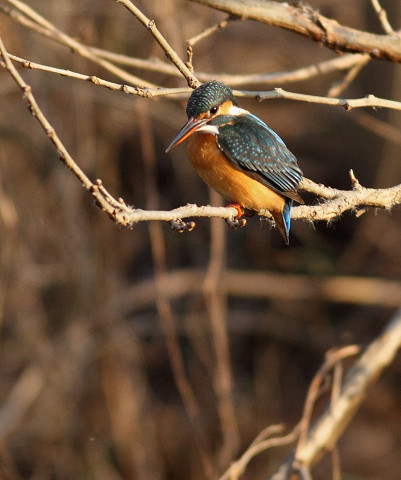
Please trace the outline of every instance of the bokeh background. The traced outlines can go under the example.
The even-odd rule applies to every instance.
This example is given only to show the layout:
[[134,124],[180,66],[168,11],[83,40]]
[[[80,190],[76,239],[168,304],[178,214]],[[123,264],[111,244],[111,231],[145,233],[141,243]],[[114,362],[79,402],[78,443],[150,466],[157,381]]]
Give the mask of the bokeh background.
[[[390,211],[369,211],[358,218],[350,212],[330,224],[293,222],[289,248],[269,223],[253,216],[243,230],[230,231],[222,220],[198,219],[194,232],[178,235],[166,223],[139,224],[129,231],[116,226],[96,206],[74,176],[58,160],[56,151],[29,113],[21,93],[4,69],[0,71],[0,476],[4,479],[192,479],[217,478],[265,426],[283,422],[288,432],[300,418],[308,386],[329,348],[351,343],[365,346],[382,330],[401,299],[386,295],[389,280],[395,292],[401,289],[401,217],[399,207]],[[185,120],[185,99],[141,99],[92,84],[18,66],[38,102],[78,164],[92,179],[100,178],[112,194],[139,208],[168,210],[189,203],[221,205],[223,201],[207,189],[188,163],[184,146],[166,155],[163,151]],[[349,189],[351,167],[363,186],[385,188],[401,183],[401,113],[394,110],[352,110],[295,102],[242,100],[241,105],[258,115],[284,139],[309,179],[337,188]],[[397,480],[401,471],[401,366],[399,357],[374,386],[338,444],[344,480]],[[194,70],[217,74],[260,73],[291,70],[335,57],[335,53],[293,33],[257,23],[236,21],[194,46]],[[147,30],[117,2],[105,0],[32,0],[28,4],[72,37],[92,46],[135,57],[167,59]],[[0,10],[0,30],[9,52],[33,61],[115,81],[115,77],[66,48],[18,24]],[[226,15],[184,0],[136,1],[184,59],[187,40]],[[355,99],[369,94],[396,100],[401,98],[401,67],[384,61],[371,61],[340,96]],[[351,27],[382,34],[380,23],[368,0],[312,0],[311,5],[325,15]],[[290,85],[242,85],[245,90],[266,90],[276,87],[323,96],[344,74],[337,73]],[[265,479],[291,450],[290,446],[267,451],[251,461],[243,479]],[[354,277],[372,278],[374,297],[363,288],[345,302],[333,300],[339,292],[321,292],[319,284],[335,276],[347,292],[355,288]],[[132,73],[163,86],[186,86],[183,78],[132,68]],[[400,28],[401,2],[382,0],[394,29]],[[326,459],[314,469],[315,478],[329,478],[332,464]],[[296,296],[289,285],[296,275]],[[303,195],[308,202],[318,201],[311,195]],[[1,7],[11,7],[6,0],[0,0]]]

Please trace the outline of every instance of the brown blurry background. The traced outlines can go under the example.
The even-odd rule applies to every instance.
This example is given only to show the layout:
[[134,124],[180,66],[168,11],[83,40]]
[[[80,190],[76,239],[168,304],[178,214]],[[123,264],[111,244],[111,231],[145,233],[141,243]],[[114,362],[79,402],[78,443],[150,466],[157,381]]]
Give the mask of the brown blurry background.
[[[3,68],[0,72],[0,477],[6,479],[192,479],[217,478],[265,426],[283,422],[289,431],[300,418],[308,386],[329,348],[349,343],[365,346],[381,331],[401,300],[373,300],[367,291],[358,292],[358,299],[345,303],[330,302],[324,294],[308,295],[310,285],[337,276],[346,290],[348,277],[372,277],[375,293],[386,289],[384,279],[401,283],[401,210],[368,212],[358,218],[349,213],[329,225],[293,221],[289,248],[267,222],[253,216],[243,230],[230,231],[222,220],[198,219],[194,232],[177,235],[165,223],[139,224],[131,231],[117,227],[93,203],[93,199],[58,160],[56,151],[27,110],[20,91]],[[100,178],[112,194],[139,208],[168,210],[189,203],[220,205],[221,200],[209,192],[187,161],[183,146],[166,155],[163,151],[185,120],[185,100],[136,98],[81,81],[17,67],[78,165],[93,179]],[[240,104],[259,116],[285,140],[308,178],[335,188],[349,189],[351,167],[363,186],[385,188],[401,183],[401,113],[394,110],[345,110],[329,106],[274,100],[262,103],[244,99]],[[263,73],[290,70],[335,57],[335,53],[291,32],[253,22],[236,21],[194,46],[194,73]],[[401,367],[399,357],[369,392],[368,398],[338,443],[344,480],[401,479]],[[146,29],[117,2],[105,0],[32,0],[28,4],[72,37],[90,45],[139,58],[156,57],[164,61],[164,54]],[[115,81],[115,77],[58,44],[44,38],[0,13],[0,30],[9,52],[33,61]],[[184,59],[186,40],[226,16],[185,0],[136,1]],[[368,95],[401,100],[401,66],[372,60],[341,95],[346,99]],[[313,0],[312,5],[325,15],[353,28],[382,33],[379,22],[368,0]],[[242,479],[266,479],[292,447],[272,449],[253,459]],[[338,73],[291,85],[243,85],[244,90],[268,90],[275,86],[321,96],[343,76]],[[184,79],[138,69],[131,72],[161,86],[185,86]],[[401,4],[395,0],[381,1],[395,30],[400,28]],[[226,271],[236,275],[235,293],[227,296],[219,291]],[[314,478],[330,478],[331,462],[324,460],[314,471]],[[298,274],[298,296],[293,299],[285,278]],[[258,290],[262,282],[264,294],[252,295],[252,281]],[[305,193],[308,202],[317,201]],[[242,293],[241,282],[248,282]]]

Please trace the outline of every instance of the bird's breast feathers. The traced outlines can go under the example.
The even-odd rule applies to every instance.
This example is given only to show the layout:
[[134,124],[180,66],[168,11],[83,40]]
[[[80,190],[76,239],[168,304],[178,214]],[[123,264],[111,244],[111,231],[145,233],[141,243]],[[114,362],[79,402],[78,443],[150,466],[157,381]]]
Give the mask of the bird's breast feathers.
[[217,144],[215,135],[210,134],[194,133],[188,140],[188,156],[192,164],[200,176],[210,187],[218,192],[222,197],[231,202],[238,203],[247,209],[257,211],[265,209],[272,211],[281,212],[283,208],[285,200],[282,196],[267,187],[257,180],[252,178],[231,162],[221,150]]

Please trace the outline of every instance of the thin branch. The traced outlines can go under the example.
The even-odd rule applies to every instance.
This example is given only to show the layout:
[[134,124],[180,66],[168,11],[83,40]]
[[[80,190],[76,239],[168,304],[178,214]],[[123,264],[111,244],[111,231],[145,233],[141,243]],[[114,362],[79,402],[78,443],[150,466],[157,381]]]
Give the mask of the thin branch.
[[270,480],[288,480],[295,469],[304,468],[309,470],[321,457],[324,453],[333,448],[338,439],[353,417],[366,395],[368,389],[375,381],[386,367],[390,365],[401,345],[401,309],[399,309],[381,334],[370,345],[359,359],[347,373],[338,399],[331,403],[315,423],[302,446],[297,452],[296,457],[292,453],[287,459],[270,478]]
[[116,0],[117,2],[122,4],[149,30],[164,51],[166,55],[175,65],[187,81],[189,87],[196,88],[200,83],[183,61],[179,57],[159,31],[156,26],[155,21],[148,18],[129,0]]
[[[208,81],[214,78],[233,86],[260,84],[271,85],[293,83],[310,79],[321,75],[343,70],[353,69],[364,63],[364,55],[348,54],[315,64],[290,71],[256,74],[238,75],[232,74],[197,72],[198,79],[203,82]],[[156,59],[139,59],[82,44],[87,51],[98,57],[120,65],[156,72],[181,78],[181,73],[175,66]],[[0,5],[0,10],[22,25],[46,37],[68,47],[68,43],[57,35],[53,31],[30,20],[17,10],[12,10]],[[31,62],[33,68],[44,70],[62,75],[81,79],[79,75],[65,70],[57,69]],[[118,84],[99,80],[99,84],[110,83],[113,87],[105,86],[109,88],[119,90]],[[211,28],[211,31],[223,24],[226,20]],[[199,35],[202,37],[212,32],[206,31]],[[199,38],[195,37],[187,42],[199,41]],[[23,61],[18,57],[12,58],[19,62]],[[137,81],[137,85],[144,84],[144,81]],[[24,63],[29,61],[24,59]]]
[[253,2],[245,2],[241,0],[190,0],[224,12],[231,15],[280,27],[295,32],[338,52],[364,53],[369,54],[372,58],[389,60],[395,62],[401,62],[401,45],[400,38],[397,34],[378,35],[343,26],[334,20],[325,17],[305,4],[301,4],[297,6],[291,5],[285,2],[281,3],[275,1]]
[[335,403],[332,403],[328,409],[317,422],[308,436],[308,441],[297,450],[296,457],[301,464],[311,465],[325,449],[335,444],[338,438],[349,422],[358,407],[365,397],[368,388],[377,378],[385,367],[391,363],[401,345],[401,310],[398,311],[382,333],[369,347],[346,375],[340,396]]
[[43,30],[51,34],[51,36],[85,58],[97,64],[118,77],[132,85],[143,87],[154,88],[157,86],[152,83],[148,82],[125,71],[115,65],[109,61],[98,57],[94,52],[89,50],[86,46],[71,37],[60,30],[33,9],[20,0],[6,0],[39,26],[43,32]]
[[101,208],[109,214],[118,218],[120,222],[123,221],[123,214],[116,210],[116,205],[120,205],[117,200],[115,205],[113,206],[100,191],[97,185],[92,182],[80,168],[73,159],[58,136],[56,132],[39,107],[32,93],[32,89],[21,77],[9,58],[7,51],[1,37],[0,38],[0,52],[3,59],[5,67],[24,94],[24,97],[28,103],[29,108],[32,114],[37,120],[55,147],[58,152],[60,160],[69,168],[80,181],[84,188],[92,194]]
[[[269,73],[271,74],[234,75],[198,73],[198,78],[202,81],[207,81],[214,78],[234,86],[257,83],[258,84],[292,83],[313,78],[319,75],[341,70],[352,69],[360,66],[365,56],[353,55],[344,55],[344,56],[292,71]],[[151,98],[155,96],[168,95],[190,94],[193,90],[189,87],[177,88],[139,88],[108,81],[93,75],[87,75],[64,69],[57,68],[31,61],[9,53],[10,58],[26,68],[44,71],[79,80],[88,81],[111,90],[123,91],[129,94],[145,96]],[[100,56],[113,58],[128,66],[134,66],[147,69],[166,74],[179,74],[176,68],[158,61],[144,60],[137,59],[100,50],[89,46],[89,50],[96,52]],[[255,92],[253,96],[258,97],[260,93]]]
[[235,91],[236,95],[249,98],[256,98],[261,101],[268,99],[273,99],[282,98],[311,103],[325,104],[326,105],[340,106],[348,110],[355,108],[364,108],[368,107],[373,108],[389,108],[397,110],[401,110],[401,102],[379,98],[371,94],[364,98],[354,99],[350,99],[334,98],[302,94],[293,92],[289,92],[280,88],[275,88],[274,90],[267,92],[251,92]]
[[371,57],[366,54],[364,55],[358,55],[359,59],[358,63],[357,63],[350,68],[344,77],[341,81],[330,88],[327,95],[329,97],[336,97],[342,93],[354,80],[364,67],[371,61]]
[[372,5],[376,12],[383,29],[387,34],[391,34],[395,32],[394,31],[390,23],[389,23],[386,10],[383,9],[378,0],[371,0]]
[[[290,71],[276,72],[261,74],[215,74],[213,77],[228,84],[233,87],[241,85],[264,84],[273,85],[278,84],[293,83],[312,79],[324,74],[328,74],[333,72],[351,69],[361,64],[364,60],[364,55],[353,54],[345,54],[345,55],[297,69]],[[198,73],[198,78],[203,81],[212,79],[210,74]]]
[[231,466],[226,471],[218,480],[236,480],[243,474],[250,461],[257,455],[271,448],[287,445],[295,441],[299,433],[299,426],[297,426],[288,434],[284,436],[269,438],[271,435],[280,433],[283,429],[283,425],[272,425],[263,430],[255,439],[248,448],[237,461],[233,462]]
[[25,68],[30,69],[44,71],[62,76],[79,80],[91,82],[95,85],[101,86],[114,91],[122,91],[127,94],[149,98],[160,96],[178,96],[184,94],[190,94],[193,90],[187,87],[179,88],[146,88],[134,87],[105,80],[94,75],[87,75],[72,71],[40,64],[8,53],[10,59],[20,64]]
[[[357,99],[345,99],[325,97],[301,94],[294,92],[289,92],[277,87],[276,89],[266,92],[254,92],[237,90],[235,92],[238,97],[255,98],[261,101],[268,99],[276,99],[283,98],[298,101],[336,106],[341,106],[348,110],[355,108],[375,108],[377,107],[401,110],[401,102],[394,101],[380,98],[370,95],[368,97]],[[179,88],[144,88],[134,87],[105,80],[93,75],[87,75],[67,70],[44,65],[10,54],[10,58],[19,63],[25,68],[45,71],[67,77],[90,82],[96,85],[102,86],[111,90],[123,91],[125,93],[150,98],[158,96],[174,96],[191,93],[192,89],[187,87]],[[296,77],[292,77],[294,81]]]
[[302,450],[307,438],[310,424],[312,418],[312,414],[316,401],[320,394],[320,389],[329,371],[333,369],[341,360],[359,353],[360,349],[357,345],[350,345],[334,351],[329,351],[326,356],[326,360],[314,377],[310,384],[305,402],[304,409],[300,425],[300,430],[301,430],[297,446],[295,456],[297,456],[297,452]]
[[220,22],[212,26],[207,28],[203,31],[195,36],[187,40],[187,44],[192,47],[194,47],[196,43],[206,38],[215,32],[228,26],[229,23],[235,20],[238,20],[238,18],[229,15],[227,18]]

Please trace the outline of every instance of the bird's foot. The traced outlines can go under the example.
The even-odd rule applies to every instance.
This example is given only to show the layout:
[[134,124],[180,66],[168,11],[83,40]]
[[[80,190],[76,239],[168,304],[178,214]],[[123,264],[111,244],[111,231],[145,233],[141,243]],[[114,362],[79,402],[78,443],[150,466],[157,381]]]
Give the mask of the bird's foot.
[[237,203],[233,203],[235,204],[230,204],[226,206],[228,207],[232,207],[236,209],[238,213],[237,216],[233,217],[229,217],[225,219],[230,228],[234,230],[245,226],[246,224],[246,219],[242,218],[241,218],[243,214],[243,210],[241,206]]
[[245,226],[247,222],[245,218],[238,219],[238,217],[228,217],[230,218],[226,218],[225,220],[228,225],[232,230],[237,230],[235,229],[241,228]]
[[193,230],[195,228],[196,224],[194,221],[190,221],[186,222],[180,219],[173,219],[170,223],[171,229],[176,232],[181,233],[188,231],[189,232]]

